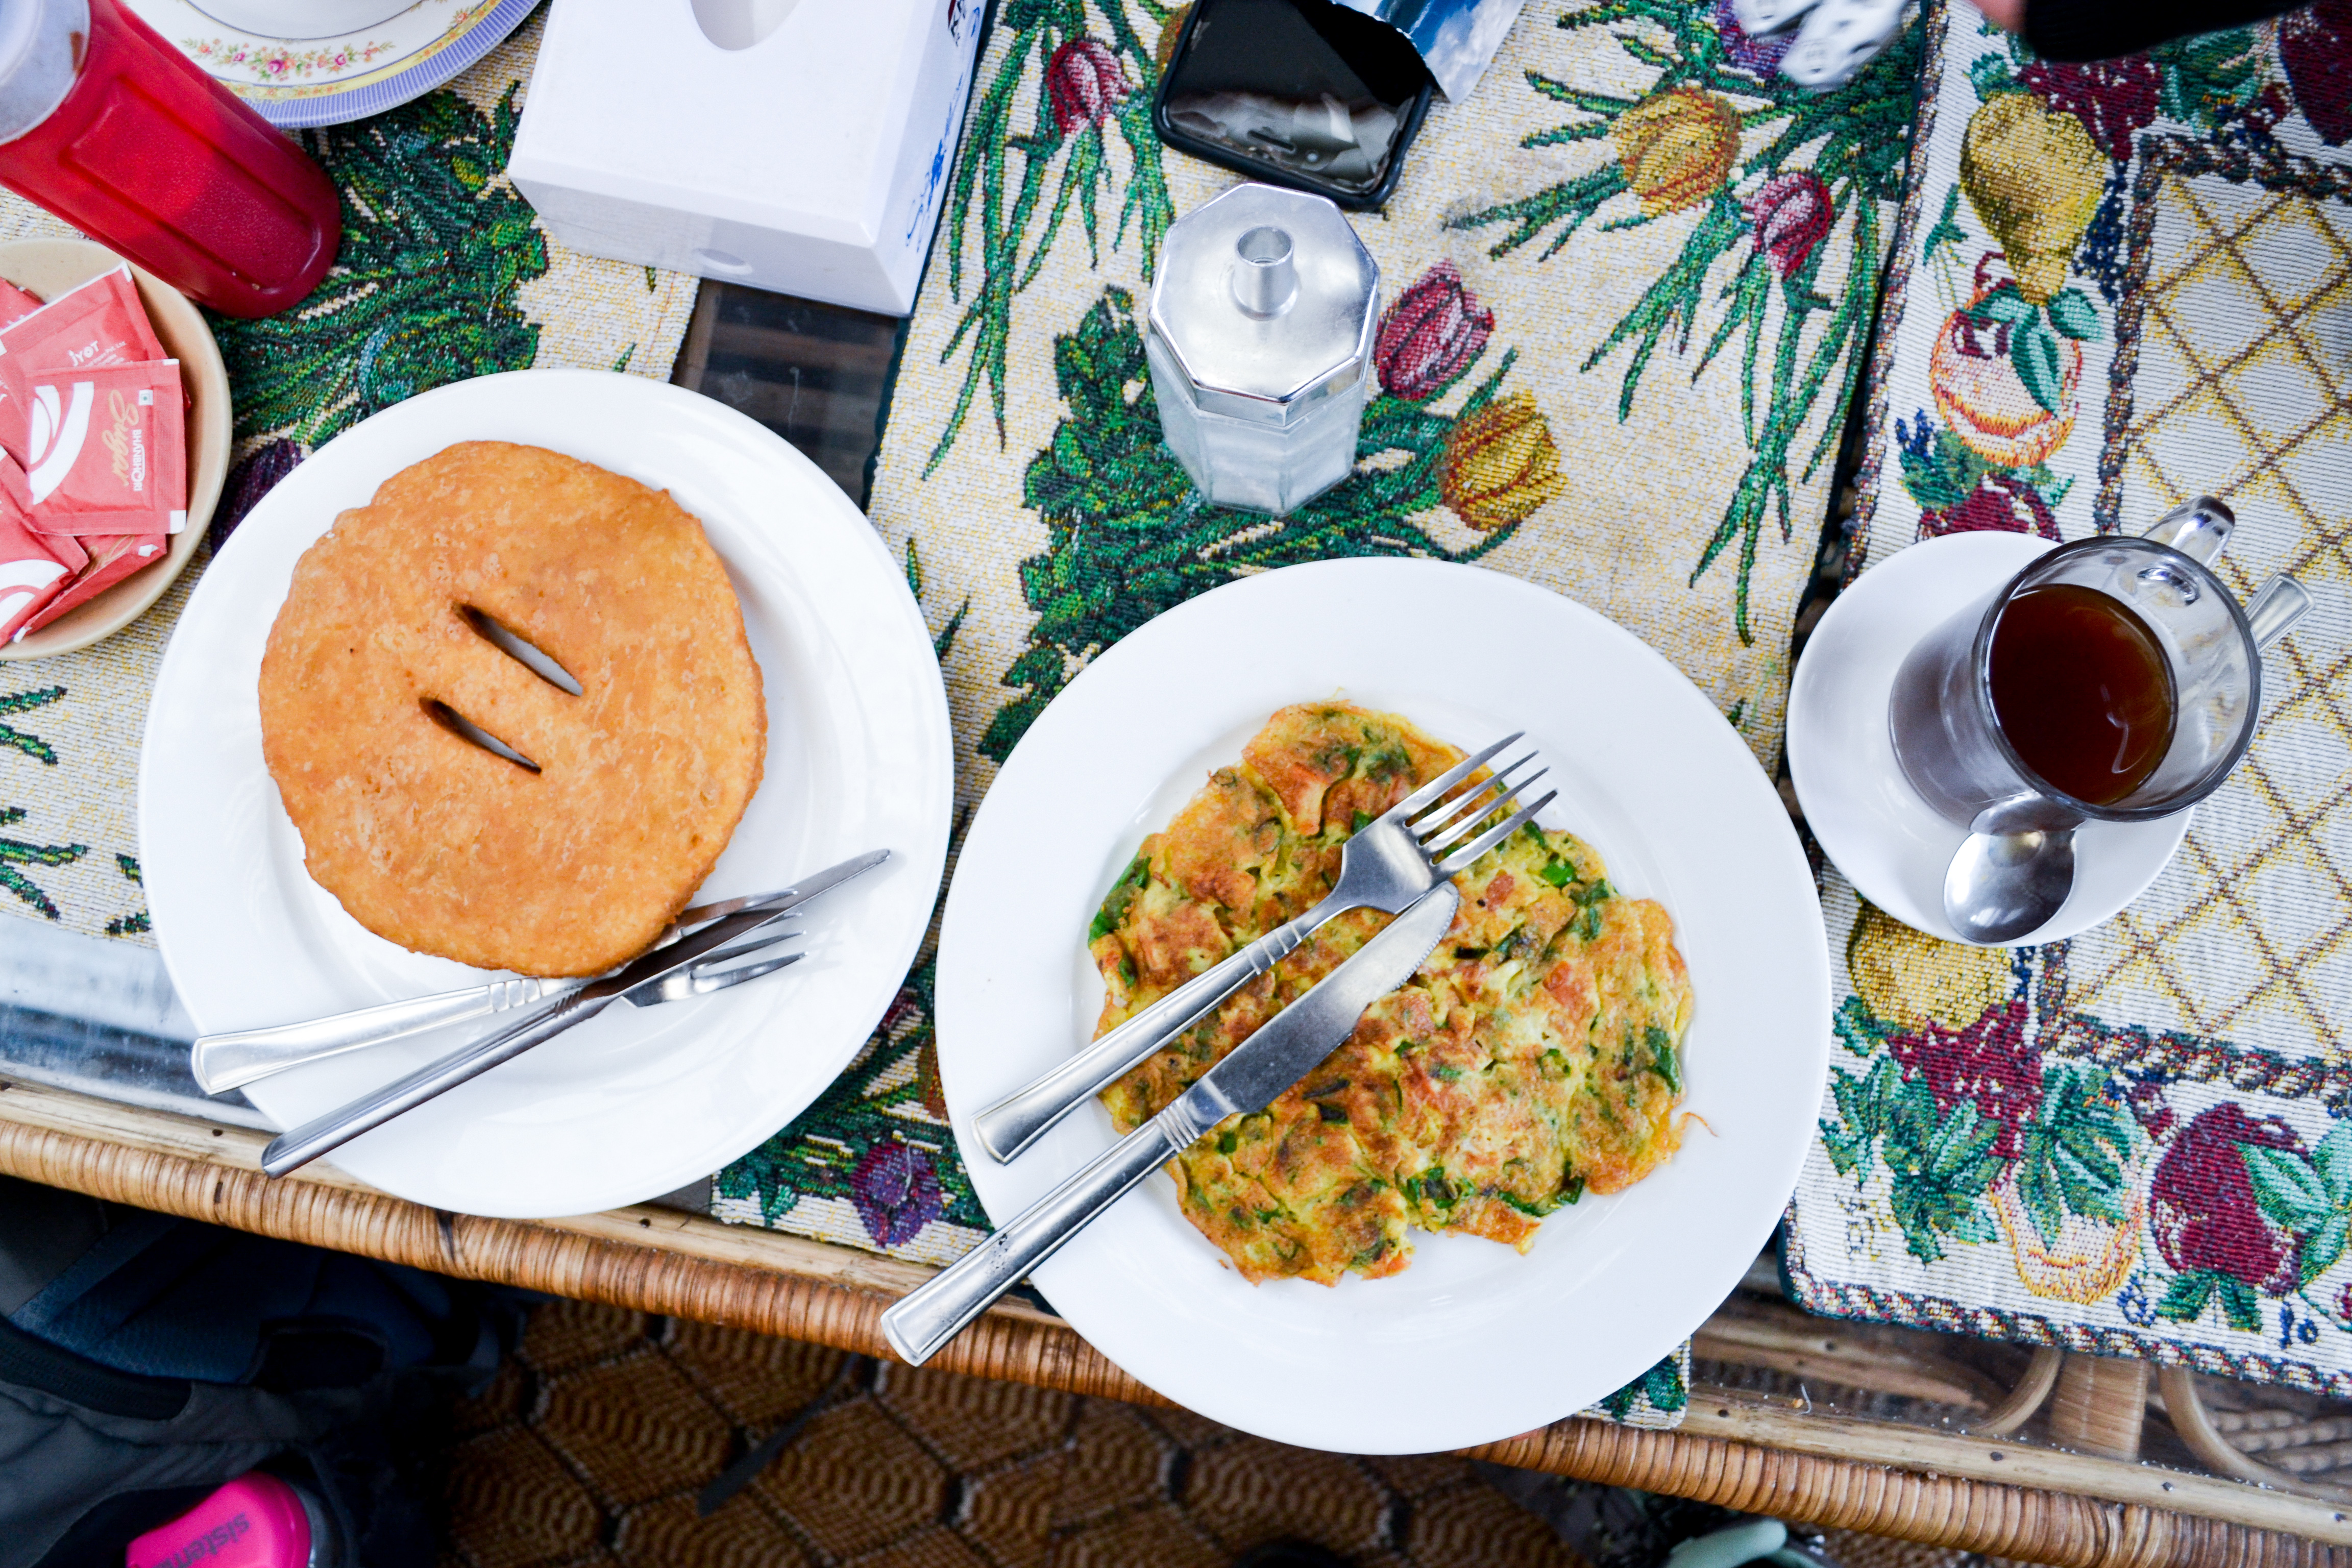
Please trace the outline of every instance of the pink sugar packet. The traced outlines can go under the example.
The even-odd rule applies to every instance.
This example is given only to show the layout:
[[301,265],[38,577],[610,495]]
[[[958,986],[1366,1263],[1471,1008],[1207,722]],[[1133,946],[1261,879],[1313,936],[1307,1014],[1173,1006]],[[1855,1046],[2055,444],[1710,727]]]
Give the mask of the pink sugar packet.
[[36,631],[80,606],[136,573],[163,561],[168,550],[168,538],[161,532],[116,536],[45,536],[45,542],[76,544],[88,550],[87,561],[58,594],[25,623],[24,633]]
[[24,318],[0,328],[0,392],[6,395],[0,406],[0,447],[26,466],[25,382],[30,373],[61,366],[71,370],[163,360],[165,356],[138,297],[128,266],[117,268],[60,295]]
[[43,302],[36,296],[0,278],[0,330],[9,326],[43,308]]
[[89,558],[75,538],[41,536],[26,528],[22,510],[8,495],[0,492],[0,644],[13,639],[27,629],[26,624],[58,598]]
[[163,360],[141,363],[31,372],[24,382],[25,466],[0,465],[0,486],[23,487],[14,497],[26,510],[29,528],[48,534],[176,533],[184,526],[187,487],[178,363]]

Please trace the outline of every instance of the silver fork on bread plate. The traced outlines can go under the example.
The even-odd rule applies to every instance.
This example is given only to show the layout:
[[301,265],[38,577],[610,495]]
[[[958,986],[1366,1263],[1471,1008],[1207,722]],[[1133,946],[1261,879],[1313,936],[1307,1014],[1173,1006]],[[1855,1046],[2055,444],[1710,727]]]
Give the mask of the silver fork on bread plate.
[[[515,978],[282,1025],[200,1036],[191,1047],[191,1071],[205,1093],[218,1094],[313,1061],[468,1019],[528,1008],[564,999],[592,984],[597,975],[553,979]],[[731,970],[722,965],[799,932],[763,930],[758,938],[715,953],[690,972],[665,979],[654,1001],[668,1002],[708,994],[772,973],[803,956],[796,953]],[[798,889],[785,889],[688,908],[658,938],[651,952],[712,921],[793,898]]]
[[1321,925],[1344,913],[1367,907],[1398,914],[1444,879],[1452,878],[1519,828],[1558,795],[1553,790],[1463,844],[1492,814],[1549,770],[1512,777],[1536,757],[1533,751],[1450,799],[1440,798],[1523,734],[1516,731],[1473,753],[1355,832],[1343,846],[1339,878],[1328,897],[1146,1007],[1056,1068],[976,1115],[972,1126],[982,1147],[1001,1164],[1018,1156],[1072,1110],[1130,1071],[1166,1042],[1296,950]]

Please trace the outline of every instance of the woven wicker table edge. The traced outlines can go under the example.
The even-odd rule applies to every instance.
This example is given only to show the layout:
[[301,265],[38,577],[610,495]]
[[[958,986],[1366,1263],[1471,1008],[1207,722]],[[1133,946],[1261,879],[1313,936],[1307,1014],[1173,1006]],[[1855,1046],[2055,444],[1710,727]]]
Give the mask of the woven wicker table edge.
[[[496,1220],[432,1210],[381,1193],[327,1167],[273,1183],[257,1169],[264,1134],[0,1079],[0,1173],[141,1207],[442,1272],[890,1357],[877,1321],[889,1303],[933,1272],[928,1267],[666,1209],[637,1207],[555,1220]],[[1580,1418],[1466,1452],[1503,1464],[1696,1499],[1754,1512],[2074,1568],[2340,1563],[2352,1568],[2352,1519],[2326,1504],[2240,1483],[2002,1442],[1804,1413],[1701,1386],[1680,1431],[1651,1433]],[[1014,1302],[994,1310],[931,1362],[940,1369],[1150,1405],[1168,1403],[1110,1363],[1058,1319]]]

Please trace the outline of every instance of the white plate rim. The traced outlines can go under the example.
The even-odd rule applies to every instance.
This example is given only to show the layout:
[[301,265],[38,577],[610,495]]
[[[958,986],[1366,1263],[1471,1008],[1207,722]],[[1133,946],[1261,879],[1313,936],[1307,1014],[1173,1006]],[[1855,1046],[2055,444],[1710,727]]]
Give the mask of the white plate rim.
[[[1255,625],[1286,625],[1276,605],[1360,614],[1451,597],[1490,612],[1475,619],[1490,648],[1521,616],[1612,651],[1620,673],[1660,698],[1660,721],[1676,724],[1723,762],[1724,819],[1763,829],[1747,842],[1761,877],[1774,879],[1793,916],[1759,944],[1777,963],[1778,1013],[1741,1026],[1790,1052],[1778,1071],[1780,1126],[1741,1133],[1751,1164],[1733,1191],[1706,1194],[1714,1252],[1682,1258],[1664,1289],[1615,1297],[1607,1330],[1546,1364],[1544,1374],[1405,1389],[1384,1380],[1380,1400],[1342,1396],[1301,1402],[1253,1395],[1249,1373],[1291,1365],[1298,1346],[1223,1310],[1255,1300],[1160,1194],[1157,1213],[1139,1220],[1137,1205],[1168,1183],[1159,1174],[1034,1273],[1034,1283],[1083,1336],[1131,1375],[1201,1415],[1274,1440],[1343,1452],[1420,1452],[1499,1440],[1575,1413],[1672,1353],[1732,1289],[1778,1222],[1809,1150],[1830,1058],[1829,957],[1812,874],[1778,795],[1735,730],[1664,658],[1591,609],[1524,581],[1479,568],[1418,560],[1343,558],[1247,576],[1173,607],[1097,657],[1047,707],[1004,764],[965,836],[943,920],[936,993],[942,1081],[976,1196],[999,1223],[1108,1143],[1111,1129],[1097,1107],[1072,1117],[1010,1168],[992,1165],[969,1133],[971,1113],[1083,1040],[1087,999],[1076,996],[1083,951],[1068,965],[1071,995],[1029,994],[1033,972],[1054,961],[1014,953],[1026,921],[990,884],[1019,858],[1015,839],[1053,793],[1050,819],[1077,839],[1117,819],[1129,837],[1103,849],[1104,872],[1091,848],[1075,852],[1095,899],[1121,856],[1192,787],[1170,795],[1149,759],[1048,792],[1064,747],[1171,650],[1199,647],[1204,626],[1255,609]],[[1545,1229],[1578,1215],[1575,1246],[1618,1258],[1638,1247],[1642,1194],[1675,1193],[1680,1213],[1691,1207],[1686,1189],[1717,1165],[1695,1125],[1678,1159],[1629,1193],[1561,1211]],[[1215,1289],[1217,1344],[1171,1342],[1176,1303],[1153,1269],[1118,1261],[1117,1247],[1156,1245],[1190,1283]],[[1380,1316],[1378,1292],[1412,1279],[1446,1245],[1522,1264],[1489,1242],[1415,1235],[1414,1266],[1391,1281],[1349,1280],[1320,1300]],[[1727,1033],[1739,1003],[1701,987],[1692,1042]],[[1349,688],[1347,698],[1431,719],[1374,689]],[[1596,837],[1614,877],[1639,855]],[[1150,778],[1160,804],[1130,801],[1131,784]],[[1682,939],[1701,924],[1670,903]],[[1286,1280],[1260,1289],[1318,1292],[1322,1288]],[[1712,1092],[1693,1066],[1693,1107]],[[1153,710],[1152,729],[1189,722]],[[1722,944],[1713,937],[1706,964],[1719,970]],[[1295,688],[1287,701],[1330,695]],[[1252,665],[1284,657],[1254,647]],[[1184,752],[1180,735],[1152,754]]]
[[[241,521],[236,536],[200,578],[162,658],[147,717],[137,792],[143,870],[158,948],[198,1029],[247,1026],[265,1018],[222,1016],[221,980],[193,960],[193,935],[207,910],[204,878],[183,863],[193,836],[150,830],[169,819],[168,800],[184,795],[184,731],[197,708],[174,700],[184,682],[215,679],[219,665],[195,666],[226,618],[246,613],[257,553],[296,554],[324,529],[334,510],[280,521],[310,486],[360,485],[362,495],[412,458],[392,461],[373,455],[375,447],[454,425],[461,433],[432,437],[425,452],[462,438],[517,438],[564,449],[574,425],[551,437],[529,424],[561,406],[577,419],[583,405],[634,431],[659,429],[675,442],[691,433],[724,445],[791,512],[792,527],[823,531],[817,542],[793,542],[860,576],[856,602],[870,612],[870,640],[850,650],[874,656],[857,680],[900,682],[903,710],[890,719],[908,749],[889,771],[902,795],[874,808],[898,813],[892,860],[812,909],[810,959],[760,984],[639,1014],[618,1008],[565,1039],[606,1027],[655,1029],[698,1018],[703,1026],[739,1016],[710,1009],[735,997],[742,1007],[810,1006],[806,985],[824,984],[824,1005],[837,1016],[838,1036],[817,1050],[795,1037],[806,1092],[752,1111],[747,1102],[731,1139],[667,1145],[656,1135],[635,1140],[635,1165],[598,1152],[605,1169],[563,1201],[517,1201],[483,1191],[455,1191],[384,1166],[369,1151],[400,1122],[350,1145],[329,1162],[385,1191],[440,1208],[513,1218],[601,1211],[677,1189],[739,1157],[788,1122],[838,1077],[898,994],[928,931],[943,874],[953,795],[953,743],[944,689],[929,628],[901,571],[862,512],[803,453],[751,417],[687,389],[642,377],[584,370],[540,369],[473,378],[425,392],[372,416],[316,451]],[[257,710],[248,750],[228,764],[257,774],[279,833],[293,834],[258,756],[257,708],[249,682],[236,702]],[[650,463],[601,453],[609,465],[658,485],[681,483],[684,457],[664,457],[658,442]],[[762,666],[771,691],[770,757],[762,796],[777,780],[777,688],[817,675]],[[467,1035],[446,1030],[375,1048],[424,1058],[448,1050]],[[246,1091],[268,1114],[280,1087],[307,1075],[343,1071],[337,1063],[320,1063]],[[877,937],[854,950],[826,942],[824,926],[839,921]],[[822,642],[824,676],[838,680],[844,650],[829,637]],[[268,604],[253,613],[264,637],[284,593],[282,573]],[[419,959],[457,984],[481,973],[439,960]],[[742,579],[743,561],[729,559],[740,589],[757,594],[772,585],[758,576]],[[714,532],[762,525],[738,518],[705,521]],[[449,1102],[483,1089],[488,1077],[452,1092]],[[375,1068],[367,1082],[383,1081],[406,1067]],[[353,994],[336,1005],[357,1005],[381,997]],[[715,888],[730,864],[724,856],[708,885]],[[404,1120],[417,1121],[435,1113],[429,1105]],[[337,1060],[358,1064],[370,1055],[362,1051]],[[252,1005],[241,996],[232,1005],[248,1015]],[[755,795],[745,827],[762,805]]]
[[[1906,851],[1887,817],[1843,811],[1836,773],[1890,772],[1903,818],[1916,829],[1931,822],[1937,834],[1948,830],[1903,780],[1889,744],[1883,757],[1859,758],[1835,739],[1824,689],[1844,661],[1867,654],[1882,679],[1868,682],[1874,694],[1890,687],[1895,668],[1908,650],[1862,649],[1860,623],[1885,595],[1906,591],[1914,578],[1932,574],[1967,588],[1958,604],[2000,583],[2056,543],[2032,534],[1987,530],[1936,536],[1906,546],[1843,587],[1817,624],[1791,679],[1786,745],[1791,781],[1811,831],[1829,859],[1864,899],[1901,922],[1945,941],[1975,947],[2037,945],[2072,938],[2113,918],[2147,890],[2171,863],[2194,816],[2194,807],[2149,823],[2088,823],[2077,833],[2077,866],[2116,867],[2135,858],[2137,868],[2116,879],[2101,878],[2097,893],[2086,876],[2048,923],[2013,942],[1987,943],[1965,937],[1946,919],[1940,905],[1914,899],[1888,861],[1896,858],[1914,860],[1913,869],[1940,886],[1941,874]],[[1948,826],[1946,861],[1965,835]],[[1940,616],[1918,627],[1920,637],[1940,623]]]

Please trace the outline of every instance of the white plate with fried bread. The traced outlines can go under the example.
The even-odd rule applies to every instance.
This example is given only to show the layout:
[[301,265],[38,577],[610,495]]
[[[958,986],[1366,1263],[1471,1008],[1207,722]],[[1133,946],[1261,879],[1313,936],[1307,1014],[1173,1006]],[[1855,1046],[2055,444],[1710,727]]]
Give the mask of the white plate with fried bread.
[[[700,522],[734,586],[764,689],[767,733],[761,784],[698,894],[703,900],[765,889],[875,847],[892,851],[888,864],[808,906],[804,961],[751,984],[654,1008],[620,1007],[346,1145],[331,1163],[381,1189],[436,1208],[520,1218],[593,1212],[671,1192],[748,1151],[802,1111],[854,1056],[898,989],[929,920],[944,861],[952,788],[951,744],[940,672],[920,610],[867,521],[819,468],[757,422],[681,387],[605,372],[525,371],[461,382],[395,405],[347,431],[302,463],[251,511],[198,584],[166,650],[147,725],[139,790],[142,869],[158,941],[178,993],[202,1032],[258,1027],[481,982],[487,972],[402,948],[366,930],[304,871],[304,846],[264,763],[257,685],[264,647],[298,559],[344,510],[365,505],[390,476],[458,442],[489,440],[547,447],[667,491]],[[426,1033],[310,1065],[248,1086],[247,1096],[281,1127],[329,1111],[497,1026],[482,1021]]]
[[[1248,576],[1170,610],[1096,658],[1040,715],[1006,762],[965,837],[944,917],[936,989],[941,1075],[971,1184],[993,1220],[1004,1222],[1101,1152],[1116,1134],[1100,1105],[1084,1106],[1010,1165],[993,1163],[971,1132],[971,1117],[1074,1053],[1093,1036],[1104,990],[1086,948],[1089,922],[1138,850],[1281,707],[1335,699],[1403,719],[1465,751],[1517,730],[1542,753],[1560,798],[1538,819],[1589,842],[1621,893],[1665,907],[1695,1001],[1681,1058],[1690,1121],[1675,1158],[1621,1193],[1585,1196],[1545,1217],[1526,1255],[1476,1236],[1412,1232],[1411,1266],[1386,1278],[1249,1282],[1179,1212],[1173,1183],[1157,1173],[1034,1272],[1034,1283],[1089,1342],[1151,1388],[1204,1415],[1280,1442],[1352,1453],[1425,1453],[1509,1437],[1589,1407],[1669,1356],[1728,1294],[1770,1235],[1795,1182],[1819,1112],[1832,1037],[1828,952],[1813,879],[1784,807],[1738,731],[1666,660],[1602,616],[1545,589],[1480,569],[1420,561],[1341,560]],[[1199,649],[1227,650],[1204,674]]]

